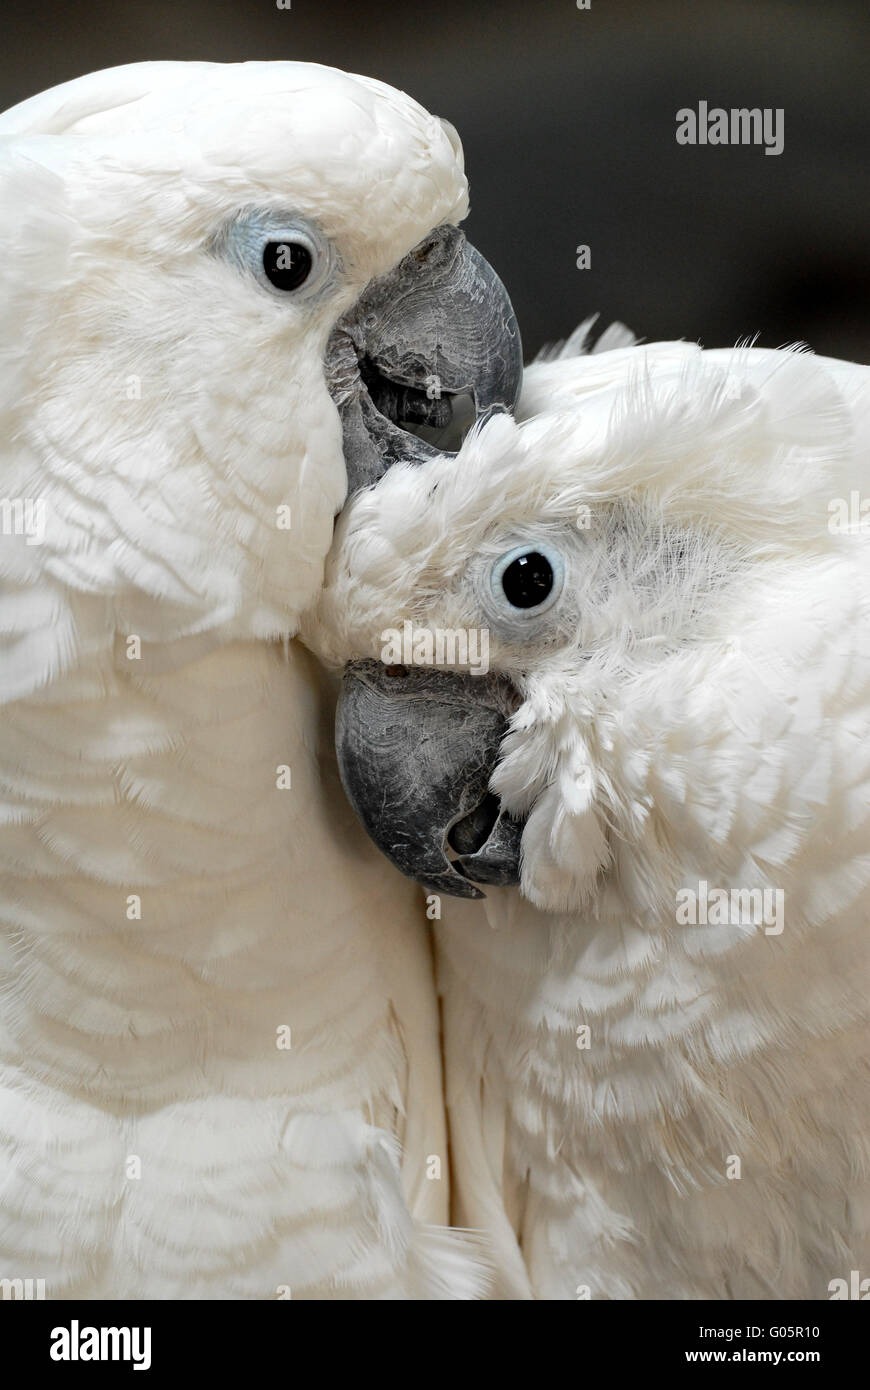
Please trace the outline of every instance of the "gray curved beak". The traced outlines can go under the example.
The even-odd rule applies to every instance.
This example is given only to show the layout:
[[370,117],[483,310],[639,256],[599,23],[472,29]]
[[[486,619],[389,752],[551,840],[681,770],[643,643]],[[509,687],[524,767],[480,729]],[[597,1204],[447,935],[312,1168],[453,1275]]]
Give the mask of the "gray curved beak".
[[388,667],[376,661],[360,661],[346,666],[336,716],[336,745],[342,781],[351,804],[372,840],[403,874],[418,880],[428,891],[469,898],[485,896],[475,884],[518,884],[522,824],[506,815],[488,786],[509,716],[518,702],[512,687],[500,677],[462,675],[426,667]]
[[341,416],[349,493],[376,481],[394,462],[415,462],[458,449],[463,433],[476,420],[498,410],[513,411],[522,382],[522,350],[518,325],[506,289],[490,265],[453,225],[436,228],[386,276],[371,283],[351,311],[335,326],[326,351],[327,379]]

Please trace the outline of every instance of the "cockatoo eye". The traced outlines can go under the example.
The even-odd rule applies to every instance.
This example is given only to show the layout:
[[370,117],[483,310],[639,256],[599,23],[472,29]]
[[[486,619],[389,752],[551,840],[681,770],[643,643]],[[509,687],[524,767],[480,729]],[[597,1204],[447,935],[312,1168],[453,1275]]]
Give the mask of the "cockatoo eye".
[[526,543],[515,547],[500,557],[492,568],[490,578],[491,599],[502,614],[512,613],[515,618],[531,620],[549,609],[560,596],[564,580],[564,565],[561,557],[550,545]]
[[553,569],[548,559],[538,551],[532,551],[523,554],[511,561],[501,574],[501,585],[506,598],[513,608],[526,609],[538,606],[548,597],[552,590],[554,581]]
[[212,251],[255,279],[271,295],[303,294],[306,298],[328,284],[341,265],[335,248],[312,220],[296,213],[249,208],[240,211],[219,228],[209,244]]
[[263,251],[263,266],[266,277],[275,288],[284,291],[294,291],[304,284],[311,274],[313,263],[312,253],[308,246],[298,240],[288,241],[268,241]]

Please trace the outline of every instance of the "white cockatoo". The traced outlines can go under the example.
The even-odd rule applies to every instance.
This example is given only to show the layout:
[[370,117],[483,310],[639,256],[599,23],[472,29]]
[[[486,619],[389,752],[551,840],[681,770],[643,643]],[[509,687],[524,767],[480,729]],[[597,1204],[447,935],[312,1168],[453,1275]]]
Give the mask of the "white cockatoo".
[[519,380],[519,342],[504,288],[455,226],[467,209],[461,148],[453,128],[380,82],[302,63],[147,63],[93,74],[33,98],[0,117],[0,277],[2,284],[0,622],[0,979],[0,1280],[43,1280],[46,1297],[347,1298],[468,1297],[481,1291],[480,1267],[460,1234],[447,1232],[447,1178],[437,1002],[419,889],[390,873],[356,826],[330,768],[332,709],[312,659],[290,639],[319,588],[336,512],[347,492],[399,459],[438,456],[406,426],[445,432],[457,402],[512,406]]
[[447,903],[436,925],[457,1220],[490,1233],[502,1297],[635,1299],[828,1298],[870,1273],[870,386],[870,369],[790,351],[707,352],[682,342],[549,361],[527,371],[518,422],[501,416],[470,435],[457,461],[394,470],[353,500],[339,525],[318,615],[322,654],[346,668],[337,734],[346,788],[370,832],[404,872],[418,875],[435,902],[443,892],[486,901]]

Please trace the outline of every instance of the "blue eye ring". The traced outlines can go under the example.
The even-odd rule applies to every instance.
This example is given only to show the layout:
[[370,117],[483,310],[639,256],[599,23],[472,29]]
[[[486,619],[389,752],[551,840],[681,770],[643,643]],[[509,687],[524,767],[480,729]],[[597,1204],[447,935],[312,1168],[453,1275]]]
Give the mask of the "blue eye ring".
[[[286,300],[308,299],[331,281],[339,267],[334,247],[312,220],[299,214],[263,209],[247,208],[239,211],[221,227],[208,244],[212,252],[254,279],[271,297]],[[299,276],[278,274],[284,267],[276,264],[280,247],[289,254],[290,266],[304,267],[305,273]]]
[[[519,624],[534,622],[559,600],[564,586],[565,566],[561,556],[549,543],[531,540],[515,546],[498,558],[490,572],[490,597],[500,614]],[[539,602],[534,602],[536,588],[542,596]],[[530,567],[525,576],[520,568],[526,564]]]

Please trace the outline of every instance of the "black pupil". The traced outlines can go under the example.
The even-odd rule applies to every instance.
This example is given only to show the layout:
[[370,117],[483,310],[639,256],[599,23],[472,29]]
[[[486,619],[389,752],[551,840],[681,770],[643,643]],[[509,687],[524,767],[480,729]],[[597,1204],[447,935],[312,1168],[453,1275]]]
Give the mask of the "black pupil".
[[293,290],[299,287],[307,278],[311,270],[312,260],[309,250],[299,242],[268,242],[263,253],[263,263],[266,276],[275,287],[284,290]]
[[552,590],[553,584],[553,570],[547,558],[538,552],[530,552],[516,558],[504,571],[501,580],[504,593],[510,604],[517,608],[525,609],[533,607],[543,602]]

